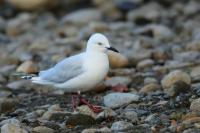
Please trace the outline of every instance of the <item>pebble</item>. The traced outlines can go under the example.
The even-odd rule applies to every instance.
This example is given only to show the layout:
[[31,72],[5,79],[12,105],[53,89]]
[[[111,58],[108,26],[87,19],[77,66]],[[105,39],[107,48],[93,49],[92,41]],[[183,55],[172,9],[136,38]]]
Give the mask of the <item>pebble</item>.
[[76,110],[78,113],[90,116],[94,118],[95,120],[97,116],[96,115],[87,105],[83,105],[78,107],[77,106]]
[[126,111],[121,114],[122,116],[122,118],[124,118],[130,121],[132,122],[130,123],[137,123],[138,121],[138,117],[136,112],[134,111]]
[[101,133],[112,133],[111,129],[110,129],[107,127],[104,127],[96,129],[94,128],[85,129],[80,133],[98,133],[96,132]]
[[186,83],[182,81],[177,81],[174,83],[173,84],[170,88],[166,89],[164,89],[164,91],[167,95],[172,97],[178,95],[180,93],[186,92],[186,91],[190,89],[190,85],[189,85]]
[[11,119],[7,119],[0,122],[0,126],[4,125],[5,124],[14,124],[20,126],[20,121],[19,120],[14,118],[9,118]]
[[25,0],[8,0],[8,2],[17,8],[20,9],[28,11],[35,11],[39,9],[54,7],[59,3],[55,1],[43,0],[30,0],[29,2]]
[[[62,18],[61,23],[71,23],[77,25],[88,24],[90,22],[95,22],[100,20],[102,16],[102,14],[99,10],[90,8],[86,9],[83,9],[73,12],[69,14],[68,14]],[[84,16],[84,19],[81,18]]]
[[122,107],[120,106],[126,105],[132,102],[135,102],[139,101],[139,96],[135,94],[129,93],[111,93],[105,96],[104,97],[104,104],[106,107],[115,108]]
[[35,73],[39,71],[39,70],[37,66],[34,62],[30,61],[26,61],[24,62],[18,67],[16,71],[19,72],[29,73],[27,74],[31,73]]
[[0,98],[0,113],[4,113],[8,112],[13,111],[15,107],[17,104],[16,100],[9,98]]
[[142,93],[147,94],[154,91],[161,90],[161,86],[155,83],[151,83],[149,84],[148,84],[141,88],[142,89],[138,92]]
[[120,84],[121,85],[127,86],[128,85],[131,83],[131,79],[128,77],[118,76],[114,76],[116,77],[112,77],[107,80],[106,80],[105,84],[107,85],[105,86],[115,86]]
[[150,59],[147,59],[143,60],[139,62],[138,61],[137,68],[137,69],[142,70],[146,70],[147,68],[147,70],[151,68],[154,64],[154,61]]
[[33,130],[33,132],[40,133],[52,133],[56,132],[52,129],[44,126],[37,126],[39,127],[34,127]]
[[122,121],[116,121],[118,122],[114,122],[111,127],[111,130],[115,131],[116,133],[116,131],[121,132],[128,130],[130,130],[134,128],[133,124],[128,122]]
[[174,32],[173,34],[172,30],[165,26],[164,25],[150,24],[151,25],[147,25],[143,27],[141,27],[139,28],[134,30],[133,33],[136,34],[141,34],[151,37],[155,38],[157,40],[165,40],[172,39],[174,35]]
[[109,108],[107,108],[105,109],[97,115],[96,119],[101,119],[112,118],[118,115],[117,114],[114,110],[113,110]]
[[9,123],[11,124],[7,123],[9,124],[4,124],[1,128],[1,133],[28,133],[28,131],[27,131],[19,126],[20,125],[13,124]]
[[120,68],[124,67],[128,65],[128,59],[123,55],[122,54],[110,51],[108,53],[109,64],[111,68]]
[[191,80],[190,76],[186,73],[180,70],[175,70],[171,72],[165,76],[164,77],[161,81],[162,86],[164,89],[168,89],[168,88],[172,87],[172,86],[175,82],[180,81],[184,82],[189,85],[191,84]]
[[6,86],[12,90],[22,90],[26,88],[27,90],[27,86],[30,86],[30,82],[26,80],[21,80],[17,81],[14,81],[10,83],[6,84],[8,85]]
[[190,106],[190,110],[195,112],[196,111],[200,111],[200,99],[199,98],[194,100],[193,100]]

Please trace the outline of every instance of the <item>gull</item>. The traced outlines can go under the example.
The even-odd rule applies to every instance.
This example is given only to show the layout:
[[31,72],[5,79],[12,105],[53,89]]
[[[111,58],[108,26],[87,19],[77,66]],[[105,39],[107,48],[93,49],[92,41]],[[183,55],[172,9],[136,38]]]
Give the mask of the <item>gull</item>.
[[[109,70],[109,63],[108,56],[107,54],[109,50],[111,51],[118,52],[115,48],[111,47],[107,38],[103,34],[99,33],[94,33],[89,39],[87,43],[87,46],[85,51],[79,54],[66,58],[63,60],[59,62],[53,67],[46,70],[42,71],[39,72],[38,76],[34,77],[30,76],[25,76],[21,78],[28,79],[29,79],[34,83],[44,85],[48,85],[62,90],[65,92],[71,93],[78,92],[84,92],[89,91],[93,89],[100,83],[103,81]],[[89,107],[95,111],[95,109],[97,109],[90,105],[87,101],[82,98],[81,97],[82,102],[88,105]]]

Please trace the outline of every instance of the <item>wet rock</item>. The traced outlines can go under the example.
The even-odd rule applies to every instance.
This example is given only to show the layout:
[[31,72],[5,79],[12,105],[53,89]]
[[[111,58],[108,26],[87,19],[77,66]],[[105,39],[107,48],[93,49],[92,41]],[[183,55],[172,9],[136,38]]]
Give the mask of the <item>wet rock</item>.
[[110,129],[107,127],[102,127],[104,128],[97,129],[93,128],[85,129],[80,133],[98,133],[96,132],[105,133],[111,133],[112,132],[111,129]]
[[59,3],[55,1],[43,0],[31,0],[28,2],[25,0],[8,0],[8,2],[17,8],[20,9],[28,11],[35,11],[39,9],[54,7]]
[[38,67],[37,66],[34,62],[30,61],[26,61],[24,62],[18,67],[16,71],[18,72],[31,73],[35,73],[39,71]]
[[40,126],[33,128],[33,131],[37,133],[52,133],[56,132],[52,129],[44,126]]
[[200,41],[199,40],[195,40],[191,42],[190,41],[187,45],[186,43],[186,48],[187,50],[196,51],[200,51]]
[[76,108],[76,109],[78,113],[90,116],[94,118],[95,119],[96,119],[96,115],[87,105],[83,105]]
[[200,99],[196,99],[194,100],[193,100],[190,106],[190,110],[195,112],[196,111],[200,111],[200,106],[199,102],[200,104]]
[[1,133],[28,133],[28,131],[27,131],[19,126],[20,125],[10,124],[4,124],[1,128]]
[[104,97],[104,105],[111,108],[116,108],[120,107],[124,105],[126,105],[132,102],[137,102],[139,100],[139,96],[135,94],[127,93],[111,93],[105,96]]
[[[84,9],[73,12],[69,14],[68,14],[62,18],[61,23],[70,23],[78,25],[81,24],[79,25],[90,23],[88,22],[92,22],[99,21],[101,19],[102,15],[100,11],[95,9],[87,8],[89,9]],[[84,19],[81,18],[84,16]]]
[[9,98],[0,98],[0,112],[3,113],[13,111],[17,104],[16,100]]
[[163,88],[166,89],[171,87],[175,82],[180,81],[184,82],[189,85],[190,85],[191,81],[191,80],[190,76],[186,73],[182,71],[178,70],[176,70],[171,72],[163,78],[161,82]]
[[[0,88],[0,97],[3,98],[10,96],[12,93],[12,92],[8,90],[2,90],[4,89],[1,90]],[[0,87],[1,89],[1,85]]]
[[82,114],[74,114],[70,116],[69,116],[65,122],[65,124],[68,128],[68,126],[72,127],[70,126],[84,125],[85,126],[94,125],[96,122],[94,118],[90,116]]
[[124,131],[128,130],[133,129],[134,126],[132,126],[134,125],[128,122],[122,121],[116,121],[118,122],[114,122],[111,127],[111,130],[116,131]]
[[124,67],[128,65],[128,59],[123,55],[119,53],[114,52],[110,51],[112,52],[109,51],[108,53],[109,63],[110,67],[113,68],[119,68]]
[[182,81],[175,81],[177,82],[173,83],[171,87],[167,89],[164,89],[164,91],[167,95],[172,97],[177,95],[177,94],[185,92],[190,89],[190,85],[189,85],[186,83]]
[[0,83],[2,83],[6,82],[6,78],[2,75],[0,73]]
[[20,81],[15,81],[7,84],[7,87],[11,89],[12,90],[22,90],[28,87],[29,85],[30,87],[30,82],[26,80],[18,80]]
[[141,87],[140,93],[143,93],[148,94],[149,92],[158,91],[156,90],[161,90],[161,86],[155,83],[151,83],[146,85],[142,88]]
[[120,84],[121,85],[127,86],[127,85],[131,83],[131,79],[129,77],[115,76],[116,77],[112,77],[107,80],[106,80],[105,84],[107,85],[105,86],[115,86]]

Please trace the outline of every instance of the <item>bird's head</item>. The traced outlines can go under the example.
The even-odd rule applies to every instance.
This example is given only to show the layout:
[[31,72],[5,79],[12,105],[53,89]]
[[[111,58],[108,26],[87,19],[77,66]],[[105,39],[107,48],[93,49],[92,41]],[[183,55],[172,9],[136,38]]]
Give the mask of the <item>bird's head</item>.
[[118,52],[115,48],[111,47],[108,40],[104,35],[99,33],[96,33],[92,35],[89,39],[87,43],[87,51],[102,52],[106,53],[108,50],[115,51],[113,52]]

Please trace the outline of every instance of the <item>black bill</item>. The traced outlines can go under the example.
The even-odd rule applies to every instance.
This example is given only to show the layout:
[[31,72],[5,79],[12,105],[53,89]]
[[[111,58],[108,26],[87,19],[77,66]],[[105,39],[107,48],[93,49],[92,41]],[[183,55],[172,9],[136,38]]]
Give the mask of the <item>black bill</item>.
[[118,53],[120,52],[116,49],[112,47],[107,48],[107,49]]

